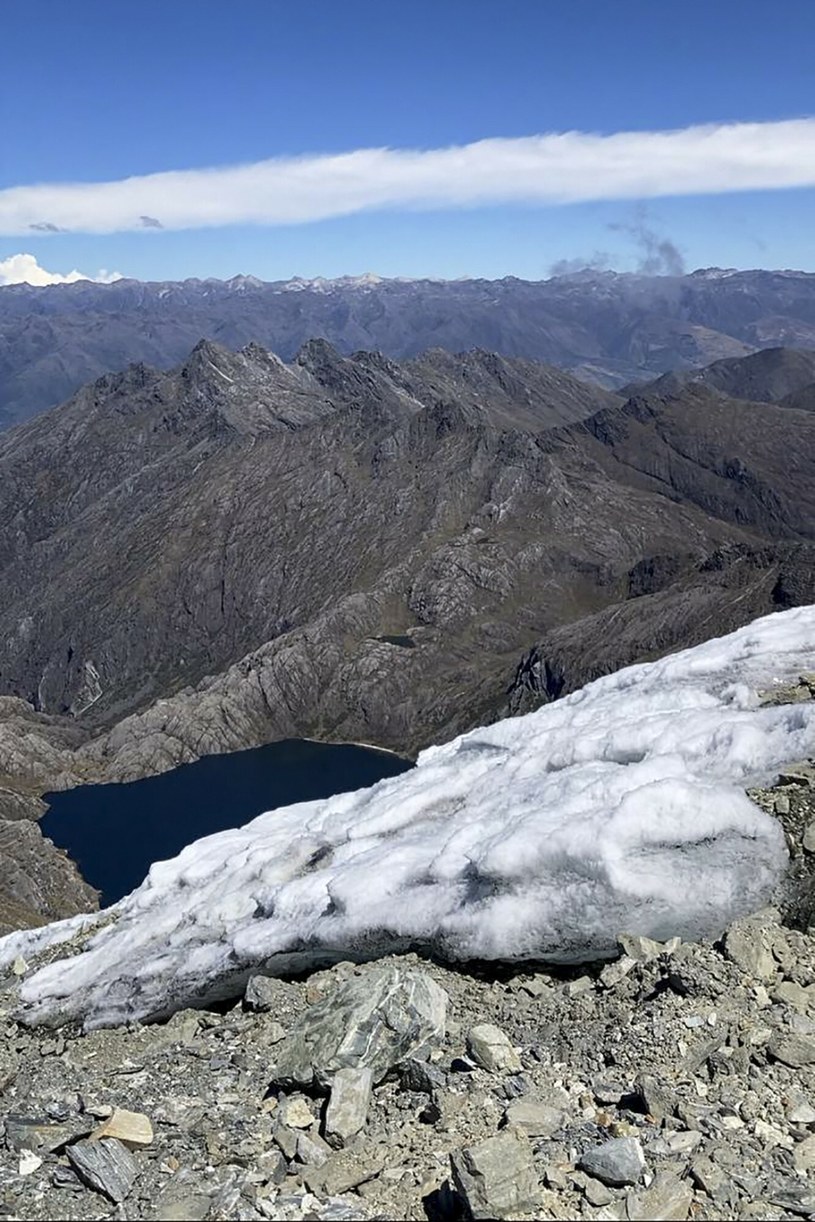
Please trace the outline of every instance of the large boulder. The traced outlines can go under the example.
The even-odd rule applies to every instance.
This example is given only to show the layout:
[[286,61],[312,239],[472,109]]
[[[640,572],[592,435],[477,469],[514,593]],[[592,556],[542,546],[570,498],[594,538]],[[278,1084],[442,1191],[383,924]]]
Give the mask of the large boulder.
[[409,1057],[430,1040],[441,1038],[445,1031],[447,995],[429,975],[418,970],[393,966],[367,970],[352,978],[309,1008],[286,1038],[276,1048],[277,1059],[273,1071],[273,1081],[276,1085],[328,1089],[338,1070],[370,1068],[374,1084],[382,1081],[397,1064]]

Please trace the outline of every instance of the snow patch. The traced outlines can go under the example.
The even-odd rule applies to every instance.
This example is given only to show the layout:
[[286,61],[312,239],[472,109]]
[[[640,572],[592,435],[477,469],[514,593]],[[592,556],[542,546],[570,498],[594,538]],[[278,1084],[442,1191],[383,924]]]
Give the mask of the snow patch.
[[[815,606],[769,616],[727,636],[655,662],[626,668],[529,715],[482,728],[422,753],[414,770],[364,790],[266,812],[245,827],[201,839],[172,860],[154,864],[145,883],[100,919],[115,918],[90,939],[85,952],[41,968],[22,987],[26,1022],[81,1020],[89,1027],[142,1019],[233,992],[252,970],[283,971],[298,957],[372,956],[412,945],[452,958],[577,960],[613,954],[617,933],[625,929],[658,938],[709,936],[766,901],[788,859],[780,825],[748,800],[744,786],[773,778],[782,764],[815,752],[815,705],[761,706],[756,690],[814,668]],[[64,924],[0,940],[0,967],[66,935]]]
[[228,376],[211,361],[207,359],[207,363],[211,369],[222,377],[228,384],[234,384],[234,379]]

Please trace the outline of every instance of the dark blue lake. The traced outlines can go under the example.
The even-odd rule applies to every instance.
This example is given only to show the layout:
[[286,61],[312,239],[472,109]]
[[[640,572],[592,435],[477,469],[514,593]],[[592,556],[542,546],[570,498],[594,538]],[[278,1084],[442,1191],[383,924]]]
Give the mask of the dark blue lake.
[[245,824],[264,811],[287,804],[323,798],[370,785],[408,770],[413,764],[395,755],[359,746],[315,743],[303,740],[287,740],[250,750],[208,757],[160,775],[129,783],[92,785],[44,795],[50,807],[39,824],[44,834],[69,853],[88,882],[102,892],[101,901],[106,907],[141,884],[153,862],[168,859],[199,837]]

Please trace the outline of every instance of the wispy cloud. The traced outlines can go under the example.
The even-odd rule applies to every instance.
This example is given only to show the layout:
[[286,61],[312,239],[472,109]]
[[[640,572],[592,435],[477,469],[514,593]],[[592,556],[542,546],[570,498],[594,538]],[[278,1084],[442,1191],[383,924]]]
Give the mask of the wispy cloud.
[[667,236],[658,232],[651,223],[648,212],[643,204],[636,209],[632,220],[625,222],[613,222],[608,225],[609,230],[626,233],[633,239],[640,255],[636,271],[646,275],[682,275],[685,269],[684,257],[679,247]]
[[34,286],[42,286],[73,283],[84,280],[90,280],[102,283],[109,283],[121,278],[121,274],[102,269],[94,276],[89,276],[75,269],[65,274],[50,272],[41,266],[34,255],[27,253],[18,253],[0,261],[0,286],[25,283]]
[[551,264],[549,268],[549,275],[554,277],[572,275],[587,271],[603,271],[612,268],[612,258],[606,251],[595,250],[590,256],[579,256],[559,259]]
[[567,203],[580,201],[716,193],[815,185],[815,118],[775,122],[696,126],[674,131],[626,132],[606,136],[576,132],[480,141],[468,145],[428,150],[363,149],[342,154],[268,160],[239,166],[171,171],[101,183],[60,183],[13,187],[0,191],[0,234],[21,234],[46,225],[73,232],[103,233],[159,227],[172,230],[236,224],[296,224],[380,208],[450,208],[507,202]]

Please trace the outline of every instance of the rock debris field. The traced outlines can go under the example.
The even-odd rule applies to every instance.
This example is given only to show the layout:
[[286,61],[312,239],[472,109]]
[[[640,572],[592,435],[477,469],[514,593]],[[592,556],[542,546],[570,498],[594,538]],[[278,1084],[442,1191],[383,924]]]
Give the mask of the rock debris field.
[[815,1216],[815,932],[793,927],[808,920],[815,846],[815,774],[801,766],[752,797],[782,820],[793,866],[777,907],[736,922],[715,942],[687,943],[621,935],[616,959],[579,968],[457,971],[407,954],[360,965],[344,962],[296,981],[253,976],[241,1001],[215,1010],[181,1010],[167,1022],[96,1030],[30,1028],[16,1023],[19,982],[32,968],[18,958],[4,981],[0,1062],[4,1138],[0,1155],[0,1217],[27,1219],[480,1219],[794,1219]]

